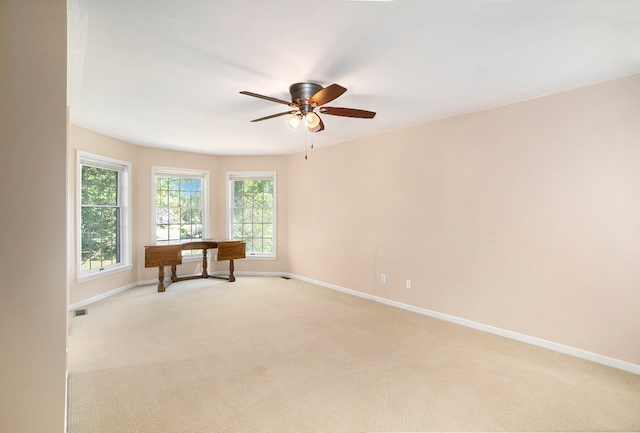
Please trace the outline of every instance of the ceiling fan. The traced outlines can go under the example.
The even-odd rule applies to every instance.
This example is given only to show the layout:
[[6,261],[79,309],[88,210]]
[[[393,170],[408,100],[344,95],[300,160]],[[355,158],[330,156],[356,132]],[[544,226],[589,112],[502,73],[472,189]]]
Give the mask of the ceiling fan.
[[285,115],[292,115],[288,120],[288,124],[294,129],[298,128],[300,124],[304,122],[309,132],[319,132],[324,130],[324,125],[318,113],[338,116],[358,118],[372,118],[377,114],[374,112],[357,109],[337,107],[325,107],[324,105],[332,101],[342,95],[347,89],[337,84],[333,84],[324,88],[319,84],[308,82],[302,82],[291,85],[289,89],[291,96],[291,102],[242,90],[240,93],[246,95],[282,104],[287,105],[293,109],[253,120],[250,122],[257,122]]

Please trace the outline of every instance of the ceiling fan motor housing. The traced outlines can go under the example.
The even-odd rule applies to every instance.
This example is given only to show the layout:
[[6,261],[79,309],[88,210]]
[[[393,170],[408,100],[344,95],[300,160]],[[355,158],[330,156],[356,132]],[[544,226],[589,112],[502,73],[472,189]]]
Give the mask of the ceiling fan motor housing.
[[291,99],[293,103],[299,105],[301,112],[305,114],[310,111],[313,111],[313,107],[307,102],[317,93],[324,88],[320,85],[315,83],[307,82],[303,82],[299,83],[291,84],[290,89]]

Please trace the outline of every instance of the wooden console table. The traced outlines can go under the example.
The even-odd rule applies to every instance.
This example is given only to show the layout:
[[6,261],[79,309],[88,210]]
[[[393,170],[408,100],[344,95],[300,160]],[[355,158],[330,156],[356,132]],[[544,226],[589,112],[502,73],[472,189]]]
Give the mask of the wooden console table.
[[[229,260],[229,272],[228,281],[232,282],[235,281],[234,270],[234,259],[246,258],[246,246],[245,241],[227,240],[190,240],[186,241],[164,242],[152,245],[145,246],[145,268],[154,267],[158,267],[158,292],[165,292],[164,279],[164,266],[171,266],[171,280],[175,282],[183,280],[198,278],[208,278],[207,265],[207,249],[218,248],[217,261]],[[182,264],[182,250],[202,250],[202,264],[203,270],[201,275],[178,277],[176,273],[177,269],[177,265]]]

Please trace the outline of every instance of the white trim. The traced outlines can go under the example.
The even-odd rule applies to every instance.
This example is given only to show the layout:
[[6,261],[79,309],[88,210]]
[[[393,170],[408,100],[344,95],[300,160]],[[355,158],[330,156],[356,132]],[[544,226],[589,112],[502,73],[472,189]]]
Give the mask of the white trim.
[[[275,183],[276,170],[272,170],[270,171],[227,171],[227,179],[230,180],[274,180]],[[275,193],[275,187],[274,190]]]
[[94,155],[88,153],[83,151],[78,151],[84,155],[79,155],[79,160],[80,164],[87,166],[104,169],[121,172],[125,170],[124,164],[118,161],[111,158]]
[[345,293],[427,316],[475,329],[526,343],[597,363],[639,375],[640,375],[640,365],[602,355],[531,336],[526,335],[457,317],[383,298],[335,285],[289,273],[289,277],[293,278]]

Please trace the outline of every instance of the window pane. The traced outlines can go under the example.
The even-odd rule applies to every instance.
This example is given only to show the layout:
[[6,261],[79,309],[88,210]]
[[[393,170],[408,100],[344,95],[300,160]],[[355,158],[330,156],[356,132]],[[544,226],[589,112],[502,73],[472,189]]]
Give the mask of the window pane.
[[263,212],[263,222],[267,223],[271,223],[273,214],[272,209],[264,209]]
[[193,236],[194,239],[202,239],[203,236],[202,231],[202,224],[194,224],[193,227],[194,227]]
[[181,218],[181,208],[179,207],[171,207],[170,206],[168,215],[169,217],[169,223],[174,224],[180,224]]
[[234,225],[234,232],[233,239],[244,239],[243,236],[242,225]]
[[169,188],[169,178],[164,176],[157,176],[156,179],[156,189],[159,190],[168,190]]
[[244,194],[244,182],[242,181],[235,181],[234,186],[234,207],[241,207],[243,206]]
[[184,207],[190,207],[191,203],[191,193],[188,191],[181,190],[179,193],[179,206]]
[[194,179],[183,178],[179,180],[179,185],[180,190],[187,191],[190,189],[189,186],[191,182]]
[[252,218],[253,212],[252,214],[252,209],[243,209],[242,214],[242,223],[246,224],[250,224],[252,222]]
[[192,232],[191,225],[183,225],[185,224],[181,225],[181,230],[180,239],[191,239],[192,237]]
[[202,207],[201,200],[201,192],[199,191],[195,191],[191,193],[191,206],[194,208],[200,208]]
[[271,193],[266,193],[262,195],[262,199],[263,207],[272,207],[273,205],[273,194]]
[[180,206],[180,197],[179,190],[168,190],[169,202],[169,206],[175,207]]
[[253,214],[252,221],[262,223],[263,221],[263,216],[264,210],[260,208],[255,208],[257,209],[253,209]]
[[110,205],[114,206],[118,204],[118,173],[117,171],[87,166],[82,166],[81,187],[81,204],[94,205]]
[[165,207],[169,205],[169,202],[168,191],[164,190],[156,190],[156,206],[165,206]]
[[168,240],[169,238],[169,226],[165,224],[163,225],[158,225],[156,229],[156,241],[163,240]]
[[243,209],[239,208],[234,208],[233,211],[233,224],[240,224],[242,221]]
[[102,267],[120,262],[120,208],[114,207],[83,207],[81,211],[81,234],[82,238],[81,267],[82,270],[89,270]]
[[169,227],[169,235],[168,240],[177,240],[181,239],[181,228],[180,224],[170,224]]
[[195,224],[202,225],[203,221],[202,214],[202,210],[198,208],[192,208],[191,211],[191,222]]

